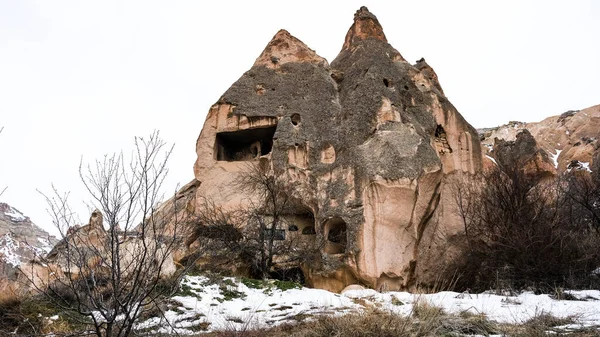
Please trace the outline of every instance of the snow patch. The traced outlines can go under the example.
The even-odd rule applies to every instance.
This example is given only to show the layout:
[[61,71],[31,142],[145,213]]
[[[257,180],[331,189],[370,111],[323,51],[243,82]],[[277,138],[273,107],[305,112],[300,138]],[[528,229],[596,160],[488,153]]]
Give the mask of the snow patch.
[[21,263],[20,256],[16,253],[20,245],[17,241],[13,239],[10,233],[6,233],[4,236],[0,237],[0,258],[5,262],[15,267],[19,266]]
[[21,222],[26,220],[26,217],[19,211],[12,207],[10,207],[9,210],[4,212],[4,214],[16,222]]
[[582,167],[581,169],[584,170],[586,170],[591,173],[592,171],[589,166],[591,164],[588,162],[580,162],[580,163]]
[[583,170],[587,171],[591,173],[592,171],[589,166],[590,166],[590,163],[588,162],[582,162],[574,160],[571,164],[570,163],[566,171],[566,172],[570,172],[574,169],[575,170]]
[[488,155],[485,156],[493,162],[493,163],[497,165],[497,164],[496,160],[492,157]]
[[52,246],[48,239],[44,238],[39,238],[38,236],[37,240],[41,243],[42,246],[37,250],[41,250],[41,251],[46,253],[47,254],[51,251],[53,247]]
[[556,154],[551,154],[551,160],[553,161],[555,168],[558,168],[558,158],[562,150],[555,149]]

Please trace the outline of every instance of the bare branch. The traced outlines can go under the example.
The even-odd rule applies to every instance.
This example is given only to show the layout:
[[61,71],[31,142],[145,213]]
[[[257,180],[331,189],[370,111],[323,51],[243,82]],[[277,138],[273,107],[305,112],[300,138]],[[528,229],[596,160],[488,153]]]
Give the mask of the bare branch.
[[[51,195],[43,195],[48,205],[48,211],[60,233],[62,239],[43,261],[47,275],[41,275],[33,270],[22,270],[32,285],[58,307],[70,314],[83,324],[91,326],[96,336],[130,336],[136,323],[143,314],[155,309],[168,295],[174,293],[186,267],[175,268],[173,253],[183,240],[176,233],[186,233],[180,227],[187,225],[177,220],[178,206],[174,197],[171,213],[157,214],[156,209],[162,197],[162,185],[168,172],[167,163],[173,149],[160,138],[158,132],[154,132],[147,138],[135,137],[135,148],[128,162],[122,152],[105,156],[91,164],[84,164],[81,159],[79,170],[80,178],[92,200],[91,204],[96,208],[86,226],[78,226],[68,201],[69,194],[62,194],[53,186]],[[173,283],[166,283],[173,278]]]

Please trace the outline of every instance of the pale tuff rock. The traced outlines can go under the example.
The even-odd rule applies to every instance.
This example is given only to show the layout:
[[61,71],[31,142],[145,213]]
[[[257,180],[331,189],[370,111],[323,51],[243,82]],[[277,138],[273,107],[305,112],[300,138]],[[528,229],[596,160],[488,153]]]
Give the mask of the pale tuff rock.
[[594,154],[597,150],[600,133],[600,104],[582,110],[574,111],[568,111],[563,114],[549,117],[539,122],[529,123],[513,122],[494,128],[479,129],[484,152],[495,159],[492,149],[496,138],[508,141],[514,141],[520,131],[526,129],[535,139],[539,147],[546,152],[548,156],[556,161],[555,168],[556,173],[561,173],[568,169],[569,164],[574,161],[592,163]]
[[308,285],[338,291],[351,284],[359,284],[382,289],[405,289],[420,281],[427,282],[435,278],[435,268],[419,265],[421,256],[431,255],[437,248],[437,222],[444,222],[447,230],[455,234],[459,227],[450,205],[441,206],[447,177],[460,173],[475,174],[482,168],[481,150],[476,130],[468,124],[444,95],[435,72],[422,60],[412,66],[389,44],[376,17],[363,6],[356,14],[340,53],[331,65],[286,31],[278,32],[251,68],[211,107],[196,146],[198,158],[194,166],[195,177],[198,181],[196,202],[210,198],[219,208],[232,210],[252,202],[235,187],[236,178],[251,166],[266,161],[275,174],[286,176],[290,182],[298,183],[302,195],[295,199],[295,209],[310,213],[309,217],[292,214],[286,215],[288,222],[296,222],[300,233],[306,228],[306,239],[322,243],[321,260],[302,266]]
[[253,66],[264,66],[270,68],[275,69],[286,63],[303,62],[318,64],[327,64],[327,61],[323,58],[317,55],[314,50],[309,49],[306,45],[285,30],[280,30],[268,44],[266,48],[256,60]]

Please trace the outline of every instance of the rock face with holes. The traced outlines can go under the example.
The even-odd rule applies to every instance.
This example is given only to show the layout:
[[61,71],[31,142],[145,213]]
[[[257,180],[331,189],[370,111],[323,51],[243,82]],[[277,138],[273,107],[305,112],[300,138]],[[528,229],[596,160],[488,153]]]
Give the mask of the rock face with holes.
[[436,274],[433,265],[420,265],[421,256],[430,256],[441,224],[454,233],[460,231],[449,206],[443,207],[446,180],[457,174],[473,174],[481,170],[482,162],[480,144],[475,129],[466,122],[444,95],[435,72],[422,58],[413,66],[389,44],[376,17],[363,6],[356,14],[337,58],[330,64],[285,30],[277,33],[250,69],[211,107],[197,143],[198,158],[194,166],[195,176],[200,183],[196,192],[196,202],[209,198],[222,209],[234,209],[252,202],[235,187],[237,177],[247,171],[250,165],[267,164],[273,174],[282,175],[299,186],[293,209],[287,217],[286,231],[293,230],[320,244],[322,259],[302,266],[308,285],[340,292],[349,284],[361,284],[380,289],[405,289]]

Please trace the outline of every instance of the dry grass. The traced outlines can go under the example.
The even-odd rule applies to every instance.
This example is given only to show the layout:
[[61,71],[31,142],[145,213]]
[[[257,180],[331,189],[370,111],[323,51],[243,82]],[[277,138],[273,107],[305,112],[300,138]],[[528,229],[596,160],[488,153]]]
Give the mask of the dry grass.
[[[48,334],[52,333],[57,335],[66,334],[71,334],[81,327],[66,316],[59,313],[61,312],[45,299],[38,296],[24,297],[13,296],[0,299],[0,337],[7,336],[31,336]],[[58,318],[53,320],[48,318],[56,315]]]
[[457,336],[484,336],[495,335],[515,337],[562,336],[579,337],[600,337],[600,331],[596,328],[576,329],[568,331],[557,327],[576,322],[573,318],[559,318],[542,312],[523,324],[516,325],[504,324],[498,324],[489,320],[485,315],[468,312],[463,312],[459,314],[447,314],[442,309],[424,301],[419,301],[416,305],[411,315],[407,317],[377,310],[341,316],[323,316],[301,321],[296,324],[285,324],[270,329],[241,331],[225,331],[199,335],[207,337],[318,337],[326,336],[331,337],[409,337],[442,336],[446,337]]
[[311,320],[305,320],[296,324],[286,324],[266,330],[213,332],[201,336],[214,337],[256,337],[260,336],[277,337],[320,337],[324,336],[335,337],[382,337],[457,336],[468,334],[488,335],[496,332],[495,324],[487,320],[485,316],[468,314],[460,315],[448,315],[440,308],[423,301],[419,301],[415,305],[412,314],[408,317],[373,309],[362,313],[349,314],[342,316],[327,316],[315,317]]

